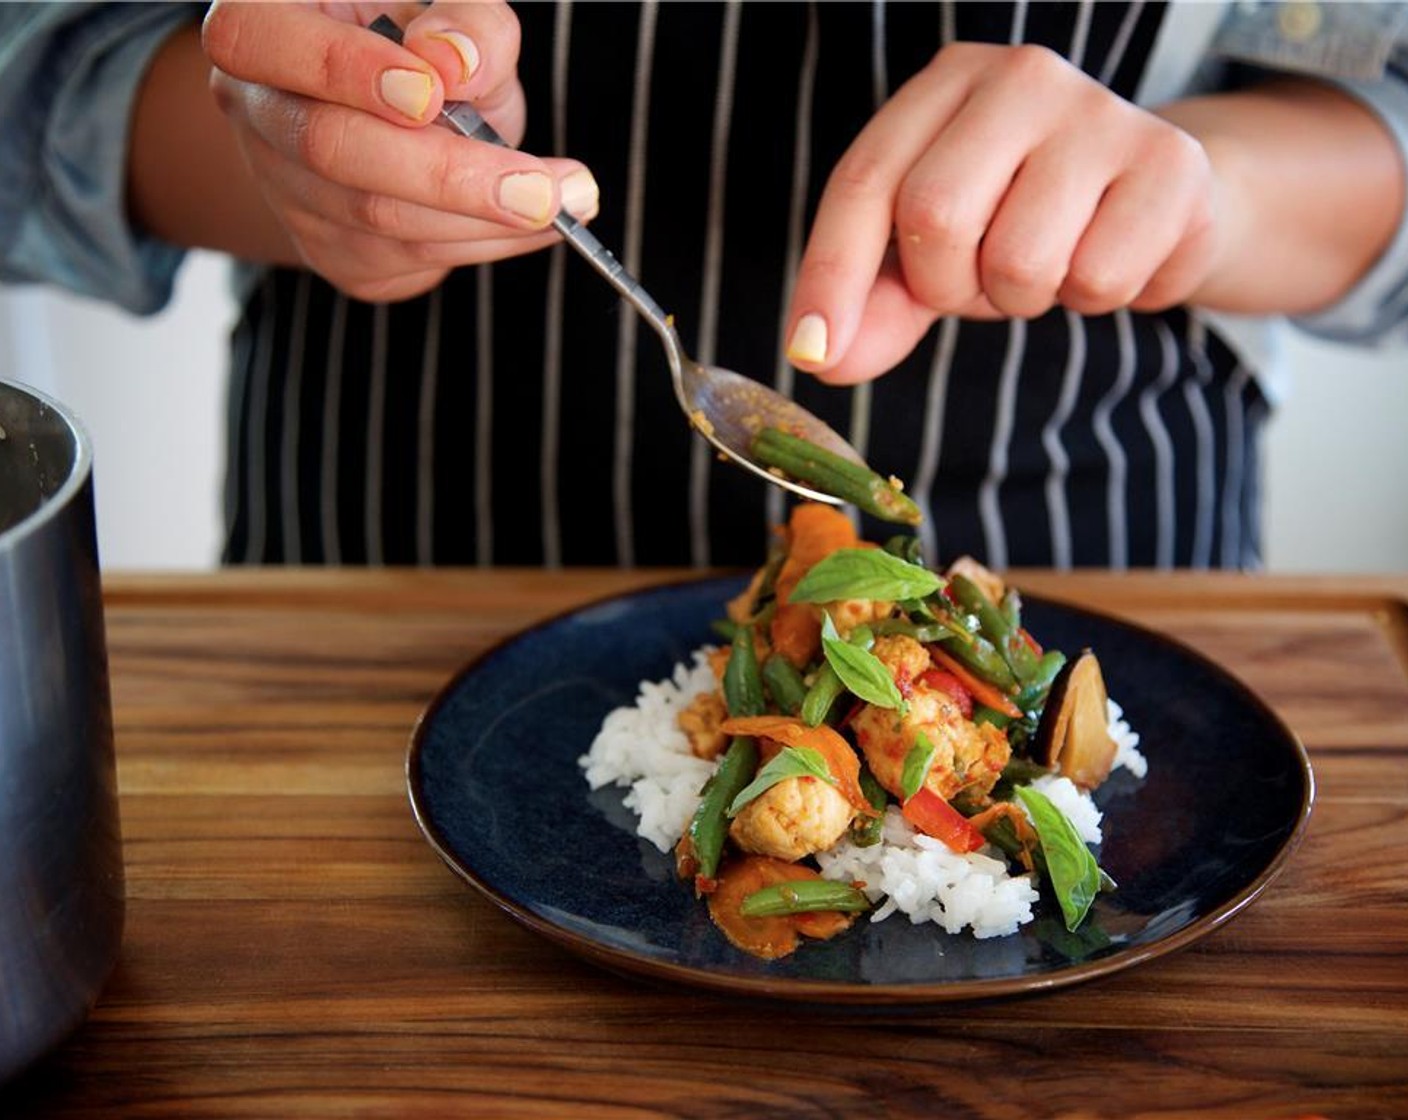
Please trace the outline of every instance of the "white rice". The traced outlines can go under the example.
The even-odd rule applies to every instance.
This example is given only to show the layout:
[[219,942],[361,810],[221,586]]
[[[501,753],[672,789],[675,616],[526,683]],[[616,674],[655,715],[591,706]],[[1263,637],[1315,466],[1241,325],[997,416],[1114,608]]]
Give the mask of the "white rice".
[[635,704],[609,712],[588,753],[578,760],[593,791],[609,784],[631,788],[623,803],[640,817],[638,834],[654,843],[663,853],[673,849],[698,806],[699,791],[714,769],[714,763],[693,756],[687,738],[677,725],[678,714],[698,694],[715,688],[715,679],[706,659],[709,649],[695,651],[692,665],[680,663],[669,680],[642,683]]
[[[893,805],[887,810],[881,843],[861,848],[846,839],[816,858],[824,878],[863,883],[866,895],[878,905],[870,920],[880,921],[899,911],[915,924],[934,922],[954,935],[969,927],[976,938],[1004,937],[1030,920],[1038,892],[1030,875],[1010,875],[1005,859],[982,853],[958,854],[939,841],[915,831]],[[592,790],[611,784],[629,788],[623,803],[640,817],[637,833],[665,853],[674,848],[698,805],[700,790],[715,764],[694,757],[676,716],[698,694],[716,687],[706,648],[695,652],[691,664],[678,664],[669,680],[642,683],[635,704],[611,711],[587,753],[578,759]],[[1100,843],[1102,815],[1091,798],[1066,778],[1048,774],[1031,783],[1064,812],[1087,842]],[[1129,728],[1118,705],[1110,702],[1110,730],[1117,743],[1116,767],[1124,766],[1140,778],[1147,773],[1147,762],[1137,748],[1140,737]]]

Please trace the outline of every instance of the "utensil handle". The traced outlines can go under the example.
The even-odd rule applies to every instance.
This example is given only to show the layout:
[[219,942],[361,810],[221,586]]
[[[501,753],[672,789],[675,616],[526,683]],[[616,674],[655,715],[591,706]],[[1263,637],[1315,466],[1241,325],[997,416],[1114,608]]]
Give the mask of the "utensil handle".
[[[606,280],[644,316],[673,350],[679,346],[670,317],[601,241],[566,210],[560,210],[551,224]],[[439,120],[466,138],[492,143],[502,147],[511,147],[469,102],[445,102]],[[399,44],[403,38],[402,31],[389,16],[383,14],[370,24],[370,29]]]

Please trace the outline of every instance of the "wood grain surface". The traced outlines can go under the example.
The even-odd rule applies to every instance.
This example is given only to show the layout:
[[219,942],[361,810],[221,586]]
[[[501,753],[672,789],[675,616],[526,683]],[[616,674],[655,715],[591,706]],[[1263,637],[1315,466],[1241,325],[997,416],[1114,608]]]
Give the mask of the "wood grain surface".
[[683,573],[244,572],[199,576],[109,576],[106,594],[129,904],[123,957],[88,1025],[0,1095],[0,1116],[229,1117],[946,1117],[1408,1118],[1408,578],[1280,579],[1271,577],[1017,574],[1019,584],[1055,598],[1096,607],[1176,636],[1208,654],[1259,692],[1306,742],[1317,775],[1318,799],[1306,839],[1267,894],[1226,926],[1184,951],[1100,980],[1040,996],[880,1014],[739,1004],[689,991],[665,990],[603,972],[523,929],[452,876],[419,835],[407,805],[403,765],[411,727],[428,701],[460,665],[503,636],[572,605]]

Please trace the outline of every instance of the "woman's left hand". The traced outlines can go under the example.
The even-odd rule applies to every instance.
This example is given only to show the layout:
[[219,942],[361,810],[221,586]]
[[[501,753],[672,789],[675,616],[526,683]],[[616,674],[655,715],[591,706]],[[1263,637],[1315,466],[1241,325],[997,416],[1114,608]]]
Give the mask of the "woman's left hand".
[[1086,315],[1127,307],[1150,311],[1185,301],[1211,271],[1219,248],[1215,176],[1203,146],[1188,133],[1122,99],[1047,49],[962,43],[946,47],[875,115],[838,163],[825,188],[798,276],[789,322],[789,360],[831,383],[854,383],[878,376],[909,353],[939,316],[1031,318],[1060,304]]

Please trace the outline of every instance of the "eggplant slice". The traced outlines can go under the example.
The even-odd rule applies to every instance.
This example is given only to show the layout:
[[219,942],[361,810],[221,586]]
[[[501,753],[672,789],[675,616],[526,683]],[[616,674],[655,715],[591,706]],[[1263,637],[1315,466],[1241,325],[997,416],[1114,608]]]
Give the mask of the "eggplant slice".
[[1062,669],[1052,685],[1036,734],[1036,754],[1047,764],[1085,790],[1095,789],[1106,779],[1114,763],[1117,747],[1109,732],[1107,692],[1098,659],[1087,649]]

